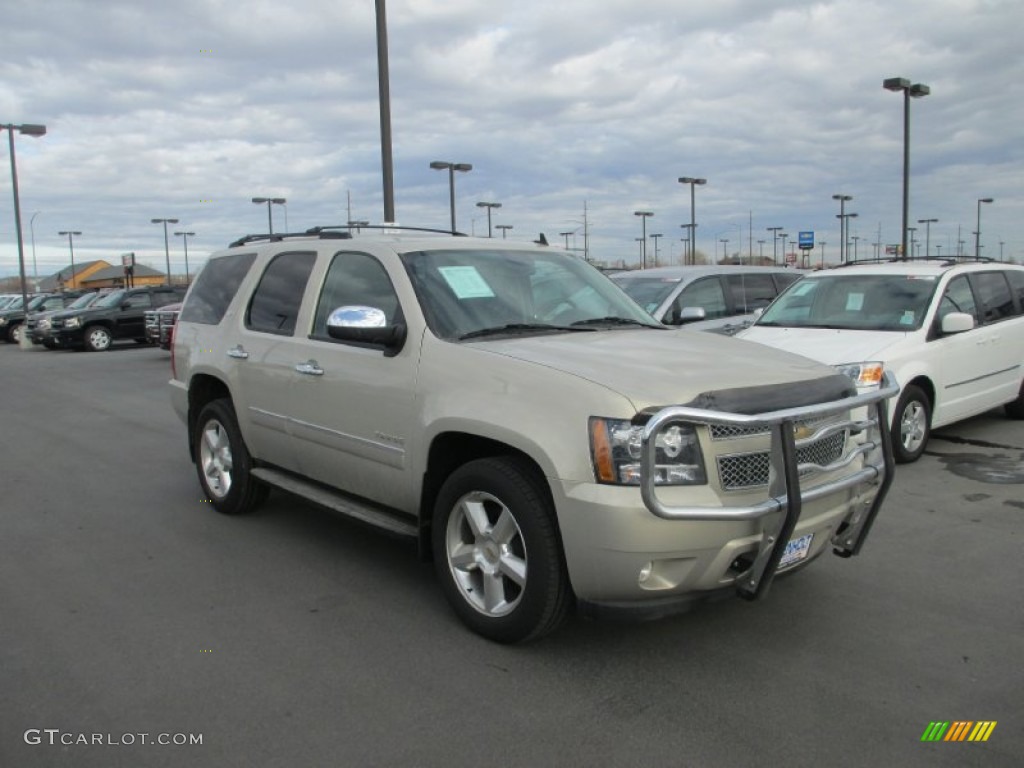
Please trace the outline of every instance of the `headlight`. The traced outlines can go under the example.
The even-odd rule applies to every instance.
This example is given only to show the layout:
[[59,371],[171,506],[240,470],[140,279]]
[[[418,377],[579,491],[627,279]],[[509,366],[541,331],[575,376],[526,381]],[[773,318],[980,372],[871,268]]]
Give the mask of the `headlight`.
[[81,317],[75,316],[66,319],[64,324],[65,328],[69,328],[71,329],[80,327],[82,321]]
[[884,363],[873,361],[842,364],[834,366],[836,370],[850,378],[859,389],[875,389],[879,387],[882,380],[884,369]]
[[8,322],[8,318],[6,317],[0,317],[0,327],[5,326]]
[[[591,450],[596,479],[601,483],[621,485],[639,485],[641,480],[641,438],[644,427],[632,425],[629,421],[590,417],[590,436]],[[683,424],[671,424],[660,431],[656,438],[655,484],[660,485],[702,485],[706,483],[706,475],[697,436],[692,426]]]

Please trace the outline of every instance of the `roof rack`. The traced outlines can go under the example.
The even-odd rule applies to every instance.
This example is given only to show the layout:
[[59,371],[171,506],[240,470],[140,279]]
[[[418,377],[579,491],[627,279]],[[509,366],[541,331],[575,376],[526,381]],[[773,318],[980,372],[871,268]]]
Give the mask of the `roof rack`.
[[348,232],[315,232],[309,229],[309,231],[289,233],[257,234],[252,234],[244,236],[230,243],[228,247],[231,248],[238,247],[255,241],[279,242],[289,238],[297,238],[299,237],[308,238],[312,235],[318,235],[322,239],[350,239],[352,235]]
[[463,237],[467,236],[464,232],[442,229],[399,225],[395,224],[379,224],[373,225],[361,223],[353,223],[351,224],[316,226],[306,230],[307,235],[326,233],[342,230],[346,232],[357,231],[368,229],[380,231],[404,231],[423,232]]

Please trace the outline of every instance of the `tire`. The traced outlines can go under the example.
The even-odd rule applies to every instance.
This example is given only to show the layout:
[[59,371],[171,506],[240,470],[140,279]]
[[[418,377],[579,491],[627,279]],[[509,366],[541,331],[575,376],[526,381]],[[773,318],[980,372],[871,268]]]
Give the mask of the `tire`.
[[16,344],[20,343],[20,339],[22,331],[22,323],[19,322],[8,327],[6,335],[6,339],[9,343]]
[[231,401],[227,399],[218,399],[207,404],[200,411],[192,438],[197,473],[207,501],[219,512],[230,515],[244,514],[253,511],[266,499],[269,488],[251,476],[252,461],[241,435]]
[[900,463],[911,463],[917,461],[923,453],[929,439],[931,426],[931,403],[922,389],[914,385],[907,385],[900,397],[893,416],[892,440],[895,462]]
[[1016,420],[1020,420],[1024,419],[1024,381],[1022,381],[1018,396],[1015,400],[1005,404],[1004,407],[1005,412],[1008,417]]
[[94,352],[105,351],[109,349],[112,341],[112,337],[108,329],[103,326],[95,325],[85,329],[83,336],[85,347],[88,351]]
[[548,491],[534,469],[524,461],[509,457],[474,460],[455,471],[442,486],[434,508],[432,539],[435,568],[445,596],[460,619],[477,634],[500,643],[516,643],[537,639],[557,628],[567,614],[572,597],[553,510]]

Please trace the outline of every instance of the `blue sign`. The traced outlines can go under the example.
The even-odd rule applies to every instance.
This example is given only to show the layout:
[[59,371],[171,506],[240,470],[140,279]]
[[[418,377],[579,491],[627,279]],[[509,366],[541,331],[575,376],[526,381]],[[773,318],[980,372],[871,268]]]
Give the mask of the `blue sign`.
[[798,246],[802,249],[813,249],[814,245],[814,231],[800,231],[798,234]]

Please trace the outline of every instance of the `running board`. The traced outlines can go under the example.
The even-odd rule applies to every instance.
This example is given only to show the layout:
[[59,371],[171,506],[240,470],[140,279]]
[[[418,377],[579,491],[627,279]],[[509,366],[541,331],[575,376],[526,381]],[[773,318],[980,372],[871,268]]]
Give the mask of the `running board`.
[[251,474],[256,479],[357,520],[401,536],[418,537],[418,530],[416,524],[401,519],[395,514],[381,507],[369,504],[280,470],[264,467],[259,467],[251,469]]

